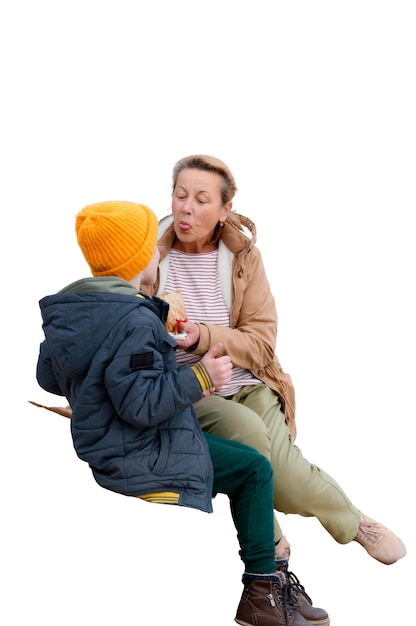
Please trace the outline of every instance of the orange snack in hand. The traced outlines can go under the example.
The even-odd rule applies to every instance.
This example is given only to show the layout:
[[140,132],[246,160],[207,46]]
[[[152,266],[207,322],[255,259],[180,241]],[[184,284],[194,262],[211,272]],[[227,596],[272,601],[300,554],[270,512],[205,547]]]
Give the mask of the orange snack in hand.
[[166,301],[169,305],[169,310],[166,322],[167,331],[173,334],[177,334],[180,332],[179,327],[179,323],[187,321],[187,315],[181,292],[179,289],[171,292],[165,292],[157,296]]

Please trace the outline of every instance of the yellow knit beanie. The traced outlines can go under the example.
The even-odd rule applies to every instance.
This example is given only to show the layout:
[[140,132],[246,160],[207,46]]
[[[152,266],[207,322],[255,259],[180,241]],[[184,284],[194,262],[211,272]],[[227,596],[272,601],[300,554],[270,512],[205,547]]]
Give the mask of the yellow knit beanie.
[[158,225],[156,216],[147,206],[125,201],[108,201],[86,206],[76,217],[76,231],[78,243],[87,262],[94,276],[116,276],[128,281],[142,271],[149,264],[155,249],[157,239]]

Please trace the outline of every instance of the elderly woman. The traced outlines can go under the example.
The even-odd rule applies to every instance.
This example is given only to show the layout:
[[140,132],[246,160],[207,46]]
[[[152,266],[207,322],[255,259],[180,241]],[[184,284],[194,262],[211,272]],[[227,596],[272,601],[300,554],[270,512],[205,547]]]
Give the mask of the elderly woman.
[[[232,201],[237,189],[233,175],[227,165],[217,158],[204,155],[194,155],[178,160],[173,170],[172,214],[160,221],[158,246],[161,256],[157,283],[147,292],[151,294],[181,290],[189,319],[179,327],[187,336],[178,340],[177,359],[179,363],[195,364],[215,343],[222,342],[224,353],[231,356],[234,367],[231,383],[196,403],[194,408],[204,431],[250,445],[269,458],[275,472],[275,509],[282,512],[317,518],[337,542],[344,544],[355,541],[361,544],[372,557],[385,564],[392,564],[407,554],[403,542],[388,529],[362,513],[352,503],[337,482],[322,469],[306,460],[294,442],[296,437],[294,392],[290,376],[284,372],[275,354],[277,327],[277,313],[260,252],[256,245],[256,228],[251,220],[232,211]],[[275,519],[276,554],[280,558],[290,557],[290,547]]]
[[[402,541],[386,528],[363,514],[355,507],[335,480],[320,468],[306,460],[294,442],[296,437],[294,392],[290,376],[284,372],[275,354],[277,319],[275,304],[259,250],[256,246],[256,229],[252,221],[232,211],[232,201],[237,189],[231,170],[219,158],[203,155],[194,155],[178,160],[173,170],[172,214],[160,221],[158,245],[161,257],[157,281],[152,288],[142,288],[151,295],[181,290],[189,319],[178,327],[186,336],[178,341],[177,362],[193,365],[214,345],[221,341],[224,353],[230,355],[234,366],[230,384],[212,392],[193,406],[204,431],[252,446],[269,459],[274,470],[274,506],[277,511],[311,517],[316,517],[338,543],[359,542],[372,557],[385,564],[393,563],[407,554]],[[287,570],[290,548],[275,516],[276,563],[286,563],[286,573],[300,592],[300,614],[313,624],[328,624],[327,613],[312,606],[312,602],[297,578]]]

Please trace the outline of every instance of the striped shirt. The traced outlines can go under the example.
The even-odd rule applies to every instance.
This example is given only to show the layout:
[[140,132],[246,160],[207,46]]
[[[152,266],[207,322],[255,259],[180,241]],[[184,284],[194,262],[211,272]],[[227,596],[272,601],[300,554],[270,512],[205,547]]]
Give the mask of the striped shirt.
[[[164,291],[169,292],[176,290],[181,290],[187,313],[188,320],[195,323],[202,322],[219,326],[230,327],[230,315],[222,295],[218,272],[218,249],[208,253],[190,254],[172,248],[169,253],[169,264]],[[223,386],[218,395],[227,396],[235,395],[244,385],[262,384],[260,380],[255,377],[249,370],[233,367],[231,382],[227,385]],[[176,356],[178,364],[195,364],[202,357],[177,349]]]

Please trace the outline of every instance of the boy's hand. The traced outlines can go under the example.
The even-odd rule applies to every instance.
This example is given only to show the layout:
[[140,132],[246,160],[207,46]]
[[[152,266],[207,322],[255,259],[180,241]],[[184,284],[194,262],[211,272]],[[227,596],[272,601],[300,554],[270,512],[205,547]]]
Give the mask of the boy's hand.
[[221,352],[222,346],[220,342],[211,348],[204,356],[201,360],[202,363],[205,367],[214,385],[213,391],[219,391],[223,385],[230,383],[233,365],[231,359],[227,354],[220,357],[216,356]]

